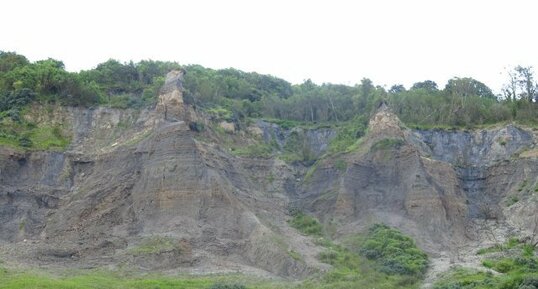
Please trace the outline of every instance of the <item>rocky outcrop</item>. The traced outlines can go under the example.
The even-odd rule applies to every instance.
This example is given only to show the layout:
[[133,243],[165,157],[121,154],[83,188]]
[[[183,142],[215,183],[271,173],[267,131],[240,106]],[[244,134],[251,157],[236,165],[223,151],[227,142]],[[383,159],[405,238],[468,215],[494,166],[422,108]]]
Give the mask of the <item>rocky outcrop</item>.
[[361,231],[373,223],[383,222],[400,228],[416,237],[421,243],[422,247],[434,251],[441,244],[447,245],[446,240],[462,237],[467,210],[465,198],[460,189],[456,171],[449,164],[427,158],[412,144],[406,141],[407,132],[393,113],[386,106],[382,106],[370,121],[369,130],[359,149],[347,156],[341,155],[339,162],[345,162],[345,170],[336,168],[335,159],[329,159],[322,163],[302,189],[304,201],[307,208],[315,212],[327,222],[334,222],[340,225],[337,234],[347,234]]
[[267,122],[262,120],[258,120],[254,129],[256,134],[261,136],[266,143],[273,143],[277,145],[280,150],[285,150],[287,147],[294,146],[293,142],[300,142],[302,147],[304,145],[307,150],[315,156],[318,157],[325,153],[331,140],[336,136],[336,132],[334,129],[325,127],[317,128],[305,128],[301,127],[285,128],[273,123]]
[[184,112],[185,108],[183,104],[183,86],[182,86],[184,71],[180,70],[175,70],[168,73],[166,77],[164,86],[162,87],[158,98],[158,102],[156,108],[156,112],[162,117],[166,120],[171,121],[177,121],[181,120],[184,116]]
[[[63,109],[53,117],[72,120],[73,145],[65,152],[21,152],[5,148],[0,149],[0,236],[2,260],[24,262],[88,267],[122,263],[154,270],[172,269],[203,272],[254,272],[258,274],[300,277],[323,266],[313,256],[308,264],[291,256],[288,251],[302,252],[307,256],[317,251],[315,244],[291,241],[306,239],[293,230],[278,230],[286,226],[288,198],[285,192],[295,180],[292,170],[279,161],[240,159],[227,154],[221,147],[195,140],[198,133],[191,130],[186,120],[194,117],[192,108],[182,106],[177,97],[181,91],[176,78],[170,78],[161,95],[159,104],[154,111],[135,111],[100,108],[95,110]],[[138,254],[145,239],[164,239],[179,246],[169,249],[165,243],[145,255],[146,263],[141,263]]]
[[[454,251],[471,241],[484,242],[486,237],[479,231],[492,228],[501,234],[517,233],[528,234],[536,223],[538,167],[534,132],[513,126],[471,131],[411,130],[405,127],[386,105],[382,105],[370,121],[368,132],[353,151],[327,154],[328,143],[337,135],[333,128],[285,127],[259,120],[246,133],[228,125],[226,137],[263,139],[274,148],[286,152],[301,149],[320,159],[314,166],[303,162],[287,164],[278,159],[237,157],[218,144],[219,137],[210,129],[194,131],[189,126],[194,121],[209,123],[182,101],[181,71],[169,73],[155,110],[133,110],[61,108],[49,114],[32,113],[34,120],[71,124],[72,144],[66,152],[24,152],[4,147],[0,148],[0,249],[2,260],[79,267],[124,264],[150,270],[173,269],[188,272],[252,272],[256,274],[301,277],[314,271],[328,269],[315,258],[322,249],[288,225],[288,207],[297,206],[319,218],[336,239],[363,230],[372,223],[383,222],[399,228],[416,238],[422,248],[435,255],[444,250]],[[157,240],[150,251],[143,248],[146,240]]]
[[[491,243],[491,232],[495,231],[497,241],[507,237],[511,234],[529,235],[538,221],[535,217],[537,210],[535,192],[531,192],[538,184],[537,158],[520,156],[533,156],[528,150],[534,150],[536,138],[532,132],[512,125],[475,131],[441,130],[412,130],[405,128],[387,106],[382,105],[370,121],[368,133],[357,150],[349,154],[339,155],[323,160],[301,189],[299,197],[305,209],[314,212],[329,225],[338,224],[339,229],[335,234],[340,236],[363,230],[371,223],[382,222],[398,227],[415,237],[423,248],[430,252],[453,251],[460,247],[474,243]],[[509,203],[518,200],[514,205]]]

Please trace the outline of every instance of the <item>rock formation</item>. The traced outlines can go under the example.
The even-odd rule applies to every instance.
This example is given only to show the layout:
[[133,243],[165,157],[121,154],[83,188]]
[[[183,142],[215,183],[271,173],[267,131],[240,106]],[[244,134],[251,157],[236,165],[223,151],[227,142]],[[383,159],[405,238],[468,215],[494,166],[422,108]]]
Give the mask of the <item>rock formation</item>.
[[[250,134],[282,149],[293,135],[301,134],[308,142],[308,149],[321,160],[311,168],[302,163],[287,164],[277,158],[267,159],[235,156],[214,141],[218,138],[211,129],[200,132],[191,131],[186,123],[194,118],[206,121],[182,102],[181,70],[168,74],[155,110],[132,110],[61,108],[48,120],[72,123],[72,144],[66,152],[26,151],[0,147],[0,254],[5,262],[34,263],[87,267],[120,264],[127,264],[145,269],[173,269],[188,272],[242,271],[260,274],[299,277],[328,266],[317,262],[316,255],[323,249],[288,225],[288,207],[294,205],[319,218],[336,239],[363,230],[372,223],[383,222],[401,229],[415,238],[423,249],[435,256],[439,252],[457,250],[463,244],[488,241],[482,230],[493,230],[502,239],[515,231],[528,235],[535,224],[538,169],[535,132],[514,126],[500,127],[475,131],[413,130],[406,128],[386,106],[381,106],[370,122],[368,132],[354,150],[339,153],[323,158],[329,141],[337,134],[333,129],[286,129],[261,121],[248,128]],[[140,256],[144,243],[165,240],[167,245]],[[234,137],[249,138],[248,133],[234,132]],[[506,202],[515,195],[519,201],[510,205]],[[291,251],[298,252],[302,260],[289,256]]]
[[164,85],[161,89],[158,99],[158,102],[156,108],[156,112],[160,114],[165,120],[170,121],[177,121],[181,120],[184,116],[184,112],[185,108],[183,104],[183,88],[182,86],[184,71],[180,70],[173,70],[167,74]]

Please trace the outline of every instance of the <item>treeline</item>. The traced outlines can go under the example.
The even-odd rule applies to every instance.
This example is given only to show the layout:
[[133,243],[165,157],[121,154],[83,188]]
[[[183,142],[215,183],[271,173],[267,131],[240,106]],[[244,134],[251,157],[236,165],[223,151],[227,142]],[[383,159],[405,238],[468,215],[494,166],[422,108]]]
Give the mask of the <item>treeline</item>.
[[234,69],[215,70],[196,65],[181,66],[176,62],[148,61],[121,63],[113,59],[100,64],[95,68],[77,73],[66,72],[62,62],[52,59],[30,62],[23,56],[10,52],[0,52],[0,116],[17,119],[19,108],[32,101],[57,103],[72,106],[92,106],[105,105],[121,108],[139,108],[153,106],[166,73],[173,69],[182,69],[186,72],[184,82],[184,100],[198,109],[218,113],[220,117],[239,122],[246,118],[255,117],[313,123],[321,123],[351,121],[365,123],[377,105],[382,101],[386,101],[406,124],[421,126],[473,126],[508,121],[516,121],[535,124],[538,119],[536,105],[537,91],[532,68],[519,66],[510,71],[502,95],[496,95],[484,84],[472,78],[453,78],[441,89],[431,80],[418,82],[408,89],[401,85],[395,85],[388,89],[373,84],[371,80],[365,78],[353,86],[333,84],[316,84],[309,80],[295,86],[286,81],[273,76],[249,73]]
[[[63,62],[52,59],[42,60],[31,63],[26,57],[12,52],[0,52],[0,109],[4,112],[9,110],[14,111],[19,107],[27,103],[29,99],[45,103],[56,103],[69,106],[86,106],[109,105],[122,108],[133,107],[142,107],[153,103],[158,90],[164,81],[164,76],[169,70],[181,68],[179,64],[170,62],[153,61],[149,60],[136,63],[122,63],[112,60],[99,64],[95,69],[73,73],[66,71]],[[19,101],[12,101],[19,95],[24,98]]]

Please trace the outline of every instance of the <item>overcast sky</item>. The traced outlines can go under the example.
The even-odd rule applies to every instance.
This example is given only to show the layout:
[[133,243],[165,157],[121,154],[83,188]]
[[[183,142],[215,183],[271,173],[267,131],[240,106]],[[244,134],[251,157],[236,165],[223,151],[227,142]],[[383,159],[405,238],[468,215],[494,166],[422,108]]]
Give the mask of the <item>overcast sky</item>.
[[404,84],[407,88],[414,82],[430,79],[436,81],[441,88],[453,76],[477,78],[498,92],[505,79],[503,72],[507,66],[524,65],[538,66],[538,16],[538,5],[530,0],[491,1],[465,0],[436,1],[432,0],[320,1],[274,0],[267,1],[243,0],[210,1],[206,0],[174,1],[155,0],[141,1],[54,1],[2,0],[0,23],[0,50],[18,52],[33,61],[50,57],[62,60],[70,71],[89,69],[111,58],[123,61],[147,59],[176,61],[182,64],[199,64],[213,68],[233,67],[243,70],[271,74],[297,84],[309,78],[318,83],[328,82],[354,84],[366,76],[379,85]]

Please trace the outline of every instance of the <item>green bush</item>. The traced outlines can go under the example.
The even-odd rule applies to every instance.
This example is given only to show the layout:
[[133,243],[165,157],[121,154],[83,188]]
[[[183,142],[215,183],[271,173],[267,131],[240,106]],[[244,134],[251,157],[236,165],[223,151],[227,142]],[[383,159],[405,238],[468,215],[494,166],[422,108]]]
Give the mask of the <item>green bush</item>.
[[152,236],[152,237],[145,239],[137,246],[130,249],[129,252],[134,255],[147,255],[156,254],[164,252],[168,252],[175,251],[179,253],[182,252],[178,242],[171,237],[163,236]]
[[29,137],[27,136],[21,136],[18,141],[20,146],[26,148],[32,147],[33,143]]
[[513,269],[514,267],[514,261],[510,259],[504,259],[502,260],[501,260],[492,264],[492,268],[496,271],[502,273],[506,273]]
[[[490,272],[475,271],[461,268],[454,270],[441,279],[435,284],[434,289],[451,289],[455,288],[470,289],[536,289],[538,284],[538,259],[534,254],[534,247],[530,248],[526,245],[521,243],[517,238],[512,238],[504,244],[499,245],[478,251],[483,255],[491,254],[491,257],[482,261],[482,266],[496,271],[500,274],[493,274]],[[503,252],[501,254],[492,254],[491,253]],[[501,256],[511,256],[509,257],[498,257]]]
[[503,250],[503,246],[499,244],[486,248],[482,248],[477,251],[477,255],[482,255],[494,252],[500,252]]
[[268,158],[272,156],[273,149],[272,146],[263,142],[259,142],[261,143],[252,144],[244,147],[233,149],[232,152],[235,155],[245,157],[251,157]]
[[365,135],[368,122],[366,116],[357,116],[352,120],[340,126],[336,129],[337,132],[335,137],[330,141],[329,146],[329,151],[334,153],[347,151],[352,149],[353,147],[361,137]]
[[204,131],[205,127],[203,123],[199,122],[190,122],[189,125],[189,129],[192,131],[196,132],[200,132]]
[[426,271],[428,264],[428,260],[427,255],[418,249],[412,239],[404,235],[398,231],[382,224],[377,224],[370,228],[367,236],[360,250],[363,255],[369,259],[375,260],[381,267],[381,271],[391,274],[397,274],[421,276]]
[[538,288],[538,276],[531,276],[524,278],[524,279],[519,286],[518,289],[534,289]]
[[347,167],[347,163],[343,160],[342,159],[338,159],[337,161],[336,159],[334,166],[337,170],[341,171],[345,171]]
[[291,226],[295,228],[305,235],[309,235],[322,236],[322,227],[318,220],[313,217],[307,215],[302,212],[297,212],[289,222]]

